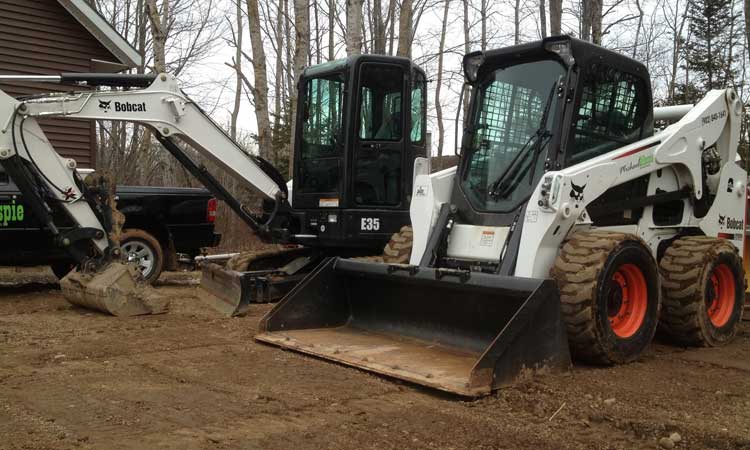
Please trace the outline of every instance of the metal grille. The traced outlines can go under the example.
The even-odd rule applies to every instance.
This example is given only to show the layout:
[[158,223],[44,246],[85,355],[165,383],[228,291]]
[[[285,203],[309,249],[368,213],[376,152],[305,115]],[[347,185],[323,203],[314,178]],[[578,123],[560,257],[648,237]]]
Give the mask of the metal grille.
[[[541,96],[534,90],[502,82],[494,81],[484,92],[482,112],[478,122],[483,126],[475,135],[476,141],[474,147],[478,149],[471,162],[471,173],[480,174],[487,177],[491,171],[487,170],[487,165],[490,161],[497,162],[509,162],[527,141],[537,128],[541,119],[543,106]],[[471,180],[480,187],[487,184],[488,180]]]
[[642,124],[641,108],[644,106],[638,92],[643,89],[643,81],[630,74],[599,66],[595,66],[585,81],[575,129],[575,146],[573,154],[586,159],[608,152],[622,144],[634,141],[640,138],[640,128]]

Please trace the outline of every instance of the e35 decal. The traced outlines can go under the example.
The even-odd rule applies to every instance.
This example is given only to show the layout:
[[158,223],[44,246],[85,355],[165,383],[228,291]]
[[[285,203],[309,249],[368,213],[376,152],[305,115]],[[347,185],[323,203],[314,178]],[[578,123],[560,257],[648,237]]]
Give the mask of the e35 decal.
[[361,217],[361,231],[380,231],[380,220],[381,219],[377,218]]

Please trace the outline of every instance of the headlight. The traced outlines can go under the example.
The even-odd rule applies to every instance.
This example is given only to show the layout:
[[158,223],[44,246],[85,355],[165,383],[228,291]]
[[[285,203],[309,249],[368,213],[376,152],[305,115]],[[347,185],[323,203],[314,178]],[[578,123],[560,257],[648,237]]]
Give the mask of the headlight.
[[482,52],[475,52],[469,54],[464,57],[463,63],[465,76],[467,80],[470,84],[474,84],[477,80],[478,71],[480,66],[484,63],[484,56]]

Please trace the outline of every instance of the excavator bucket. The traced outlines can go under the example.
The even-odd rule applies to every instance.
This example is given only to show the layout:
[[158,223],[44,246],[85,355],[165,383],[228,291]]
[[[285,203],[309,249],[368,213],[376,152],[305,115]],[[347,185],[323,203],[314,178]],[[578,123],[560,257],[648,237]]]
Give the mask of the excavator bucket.
[[229,261],[225,267],[210,262],[203,265],[200,287],[203,294],[201,298],[208,302],[210,306],[226,317],[244,315],[253,303],[266,303],[278,301],[291,290],[293,286],[300,282],[309,271],[309,267],[318,260],[318,256],[306,248],[295,248],[242,254]]
[[130,316],[165,313],[168,308],[168,300],[156,293],[154,289],[143,280],[135,265],[118,262],[112,262],[99,272],[93,273],[82,273],[75,270],[61,280],[61,286],[63,294],[67,301],[75,305],[111,314],[115,316]]
[[388,265],[336,258],[324,261],[262,319],[256,339],[271,344],[456,394],[472,397],[485,395],[500,386],[511,382],[525,371],[543,368],[564,369],[571,365],[565,330],[561,319],[558,293],[554,281],[400,265]]

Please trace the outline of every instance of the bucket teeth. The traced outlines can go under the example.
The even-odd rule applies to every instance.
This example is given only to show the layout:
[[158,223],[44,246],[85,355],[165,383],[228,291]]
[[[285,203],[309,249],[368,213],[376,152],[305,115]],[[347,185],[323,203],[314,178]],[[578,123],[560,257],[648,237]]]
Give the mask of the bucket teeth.
[[134,266],[118,262],[110,263],[103,271],[95,273],[81,273],[74,270],[61,281],[62,292],[67,301],[75,305],[111,314],[115,316],[130,316],[166,313],[169,303],[167,299],[160,295],[149,285],[140,279],[140,275]]

